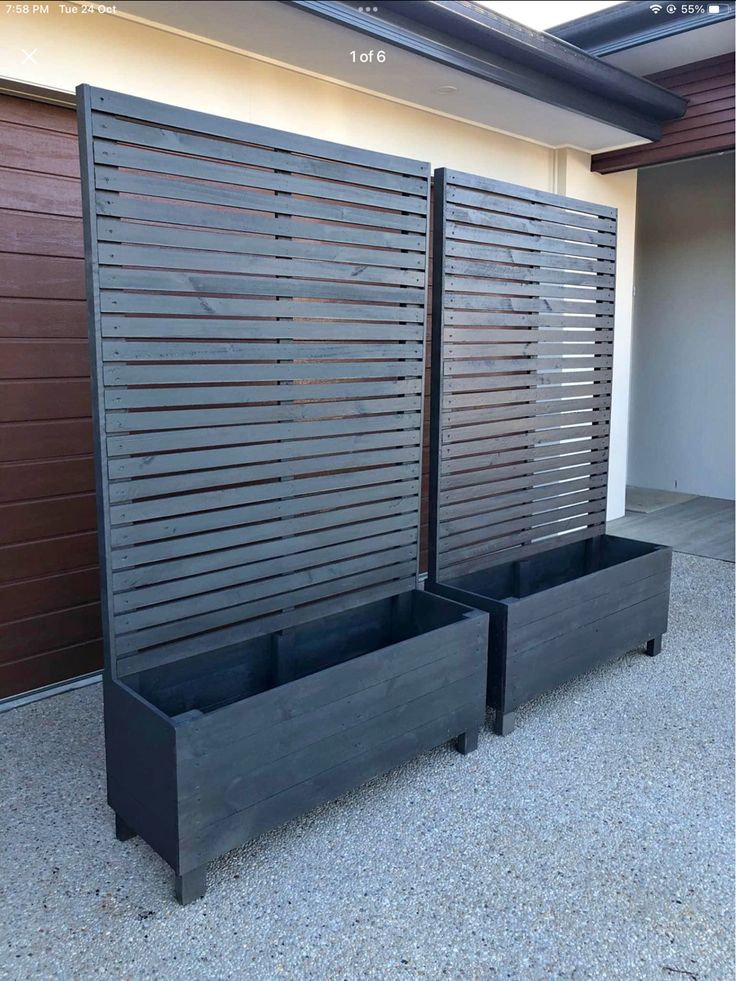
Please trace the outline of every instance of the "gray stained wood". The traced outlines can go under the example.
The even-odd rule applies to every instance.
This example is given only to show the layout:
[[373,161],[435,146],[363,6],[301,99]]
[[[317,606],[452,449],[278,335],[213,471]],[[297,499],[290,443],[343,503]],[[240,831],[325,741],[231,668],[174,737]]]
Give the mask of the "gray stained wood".
[[[418,559],[429,165],[91,89],[85,141],[90,273],[102,511],[111,660],[120,677],[414,588]],[[575,238],[575,254],[587,264],[594,232],[584,227]],[[516,243],[514,224],[501,242]]]
[[735,534],[734,501],[704,497],[695,497],[689,500],[646,514],[632,513],[609,523],[608,530],[613,534],[672,547],[676,551],[731,562],[736,561],[734,541]]
[[530,556],[561,543],[604,533],[612,369],[616,238],[615,209],[453,171],[439,170],[435,179],[435,241],[433,275],[433,311],[430,518],[430,579],[444,582],[477,569]]

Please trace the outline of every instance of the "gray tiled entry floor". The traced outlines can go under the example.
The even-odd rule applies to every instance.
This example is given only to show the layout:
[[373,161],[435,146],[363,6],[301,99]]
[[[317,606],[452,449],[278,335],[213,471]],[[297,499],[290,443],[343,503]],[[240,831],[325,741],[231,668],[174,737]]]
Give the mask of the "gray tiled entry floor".
[[629,485],[626,490],[625,508],[626,512],[648,513],[693,499],[697,495],[681,493],[671,491],[637,487]]
[[731,562],[735,560],[734,535],[735,531],[734,512],[734,502],[717,498],[695,497],[690,500],[646,513],[627,512],[626,516],[608,523],[607,529],[610,534],[671,546],[677,551]]

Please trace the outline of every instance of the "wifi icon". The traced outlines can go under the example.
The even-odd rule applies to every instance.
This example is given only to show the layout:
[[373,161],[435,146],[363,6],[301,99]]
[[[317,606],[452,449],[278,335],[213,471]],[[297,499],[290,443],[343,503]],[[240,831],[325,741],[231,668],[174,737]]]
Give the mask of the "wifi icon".
[[662,9],[662,5],[658,4],[653,4],[648,8],[655,14],[656,14],[660,13]]

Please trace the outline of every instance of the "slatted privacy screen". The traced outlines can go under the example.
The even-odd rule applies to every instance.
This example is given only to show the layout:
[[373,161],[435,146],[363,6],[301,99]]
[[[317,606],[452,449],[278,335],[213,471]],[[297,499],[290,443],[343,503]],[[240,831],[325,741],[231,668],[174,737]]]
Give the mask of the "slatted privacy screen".
[[214,649],[413,588],[417,564],[429,165],[83,87],[80,93],[83,165],[96,365],[97,409],[111,660],[120,675]]
[[616,218],[614,209],[452,171],[439,171],[435,178],[435,204],[432,387],[433,394],[430,570],[438,581],[531,555],[562,543],[596,535],[604,531],[612,368]]

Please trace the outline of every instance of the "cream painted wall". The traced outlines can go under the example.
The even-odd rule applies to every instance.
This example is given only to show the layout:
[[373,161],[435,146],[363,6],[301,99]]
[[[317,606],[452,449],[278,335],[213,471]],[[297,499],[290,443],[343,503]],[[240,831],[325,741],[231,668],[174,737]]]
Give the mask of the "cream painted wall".
[[[0,76],[69,92],[84,82],[144,97],[325,139],[429,161],[435,166],[441,165],[483,173],[545,189],[550,187],[552,151],[547,147],[408,106],[219,47],[119,17],[96,14],[63,15],[54,9],[47,15],[12,16],[0,11]],[[24,60],[23,51],[35,50],[36,64]]]
[[[609,519],[623,514],[626,471],[636,190],[636,173],[603,177],[590,173],[588,155],[579,151],[554,149],[357,90],[208,43],[107,14],[61,14],[53,3],[47,15],[0,15],[0,77],[70,93],[83,82],[186,107],[339,142],[430,161],[434,167],[445,166],[615,206],[619,209],[619,241],[611,464],[609,479]],[[32,60],[23,53],[35,51]]]
[[640,176],[637,246],[637,285],[634,320],[629,481],[635,486],[677,491],[734,500],[734,222],[734,154],[729,152],[645,169]]

